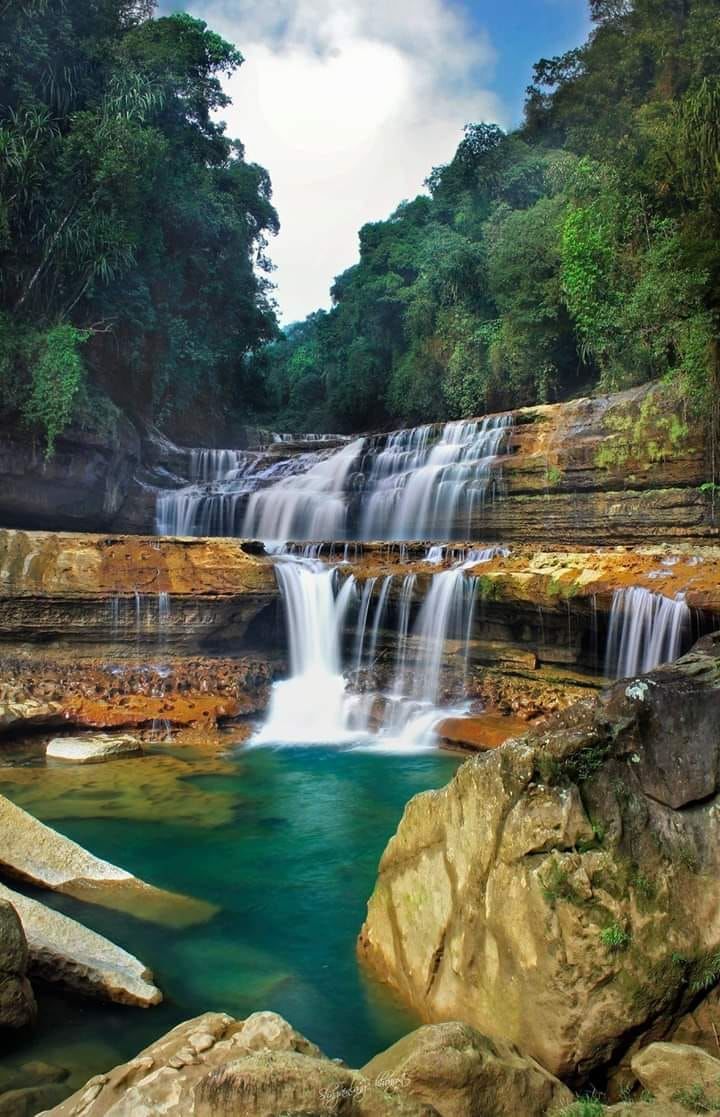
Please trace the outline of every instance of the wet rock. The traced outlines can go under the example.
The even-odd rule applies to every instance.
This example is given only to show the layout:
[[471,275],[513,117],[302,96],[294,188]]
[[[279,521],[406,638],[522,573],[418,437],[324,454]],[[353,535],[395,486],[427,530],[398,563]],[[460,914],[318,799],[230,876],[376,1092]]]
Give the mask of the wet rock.
[[[34,1019],[36,1012],[36,1007],[32,989],[26,975],[28,966],[28,949],[25,934],[19,917],[14,907],[5,899],[0,898],[0,1028],[16,1028],[23,1027]],[[4,1087],[0,1079],[0,1090]]]
[[448,1023],[422,1027],[377,1056],[363,1068],[363,1075],[380,1088],[394,1089],[435,1107],[442,1117],[541,1117],[547,1113],[559,1110],[573,1101],[573,1094],[534,1060],[524,1056],[513,1046],[491,1041],[466,1024]]
[[90,1081],[81,1090],[51,1112],[53,1117],[100,1117],[114,1113],[163,1114],[167,1117],[237,1117],[276,1117],[280,1113],[353,1117],[437,1117],[437,1110],[399,1094],[378,1089],[367,1078],[332,1061],[275,1013],[258,1013],[241,1022],[223,1014],[210,1013],[180,1025],[128,1063]]
[[660,1102],[684,1103],[696,1112],[715,1111],[720,1109],[720,1061],[699,1048],[677,1043],[653,1043],[636,1054],[631,1061],[632,1070],[643,1087],[647,1090]]
[[720,647],[713,643],[640,680],[618,684],[595,699],[585,700],[494,752],[466,761],[447,788],[413,798],[384,854],[359,944],[361,956],[427,1020],[464,1019],[492,1038],[512,1042],[562,1078],[581,1077],[612,1060],[614,1052],[655,1026],[667,1027],[686,1012],[720,950]]
[[59,737],[51,739],[46,749],[46,755],[49,759],[76,763],[95,763],[143,753],[141,743],[138,739],[127,735],[115,735],[97,734],[84,737]]
[[118,1003],[147,1007],[160,1003],[162,995],[152,982],[152,974],[138,959],[103,937],[64,915],[0,885],[0,898],[10,902],[20,918],[27,942],[30,976],[54,984],[58,984],[69,991]]

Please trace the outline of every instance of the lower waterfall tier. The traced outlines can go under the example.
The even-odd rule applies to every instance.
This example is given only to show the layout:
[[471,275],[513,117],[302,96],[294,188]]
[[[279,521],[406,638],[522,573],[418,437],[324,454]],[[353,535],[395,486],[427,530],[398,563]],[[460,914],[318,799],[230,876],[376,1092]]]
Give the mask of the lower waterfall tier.
[[[260,545],[229,539],[164,539],[0,531],[0,630],[5,671],[0,699],[0,721],[7,732],[58,723],[83,726],[204,725],[240,716],[258,717],[284,693],[285,711],[274,708],[264,736],[279,736],[277,714],[298,734],[302,709],[309,711],[304,738],[385,731],[390,739],[401,740],[409,723],[453,718],[447,737],[472,748],[477,742],[478,725],[457,731],[468,716],[536,718],[601,685],[604,678],[647,667],[637,650],[657,647],[656,661],[675,658],[720,617],[720,549],[687,547],[573,551],[392,544],[321,544],[292,548],[300,555],[269,556]],[[294,629],[287,612],[288,590],[281,577],[310,567],[310,584],[296,598]],[[320,705],[325,710],[323,732],[310,715]],[[304,673],[317,689],[296,682]],[[492,720],[488,739],[499,739]],[[290,677],[271,693],[270,683]]]

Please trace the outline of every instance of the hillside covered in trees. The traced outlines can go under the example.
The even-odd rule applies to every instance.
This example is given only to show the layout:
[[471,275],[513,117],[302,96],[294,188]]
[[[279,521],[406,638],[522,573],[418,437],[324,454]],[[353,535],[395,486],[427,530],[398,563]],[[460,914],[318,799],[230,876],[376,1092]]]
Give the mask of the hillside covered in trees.
[[389,220],[366,225],[360,232],[360,262],[335,280],[332,311],[313,314],[260,354],[271,410],[280,426],[356,430],[384,424],[408,424],[563,398],[595,389],[616,389],[657,377],[673,377],[687,400],[706,408],[717,403],[717,318],[720,301],[720,11],[717,0],[589,0],[594,27],[586,45],[536,65],[522,126],[510,134],[486,123],[469,126],[452,162],[429,173],[427,193],[401,204]]
[[425,192],[360,231],[360,262],[334,280],[332,307],[280,332],[273,302],[267,238],[279,229],[267,171],[246,161],[241,143],[229,137],[216,112],[228,104],[221,80],[243,62],[239,51],[189,14],[153,19],[154,0],[22,0],[0,4],[0,418],[4,427],[43,441],[48,453],[66,426],[111,431],[119,412],[166,426],[181,416],[205,416],[206,425],[222,415],[281,428],[352,431],[461,416],[671,377],[688,403],[717,416],[720,288],[720,13],[717,0],[589,0],[594,28],[585,46],[537,63],[521,127],[508,134],[492,123],[470,124],[451,164],[431,170]]
[[4,425],[39,432],[51,453],[54,440],[69,423],[112,431],[118,409],[163,422],[172,412],[246,405],[254,392],[245,381],[247,355],[278,332],[267,275],[266,237],[278,228],[266,170],[245,161],[241,144],[229,138],[214,114],[228,104],[220,80],[243,62],[241,54],[198,20],[183,14],[152,20],[153,0],[14,0],[0,4],[0,401]]

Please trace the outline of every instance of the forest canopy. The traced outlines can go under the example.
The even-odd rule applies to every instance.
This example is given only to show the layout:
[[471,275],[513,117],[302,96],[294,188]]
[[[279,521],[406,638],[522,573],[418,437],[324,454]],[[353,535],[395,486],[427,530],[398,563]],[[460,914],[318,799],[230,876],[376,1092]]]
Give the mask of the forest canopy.
[[238,49],[188,14],[153,19],[153,0],[0,0],[0,407],[8,423],[41,434],[48,452],[67,425],[109,426],[120,411],[162,425],[178,414],[228,415],[285,429],[352,431],[457,417],[629,386],[654,378],[670,377],[688,404],[716,417],[720,403],[717,338],[720,303],[720,9],[716,0],[589,0],[593,29],[585,45],[536,64],[521,126],[510,134],[488,121],[469,125],[451,163],[430,170],[424,192],[360,231],[360,260],[333,283],[331,307],[279,331],[273,298],[267,239],[279,229],[267,171],[245,160],[242,143],[229,137],[217,114],[229,103],[221,82],[244,61]]
[[69,422],[110,423],[118,409],[160,421],[174,410],[246,405],[253,394],[247,357],[277,332],[266,251],[268,235],[278,230],[267,171],[245,160],[242,144],[229,138],[215,114],[229,103],[221,82],[244,61],[236,48],[186,13],[154,20],[149,0],[15,0],[0,4],[0,403],[6,415],[43,432],[48,450]]
[[652,378],[671,377],[690,404],[704,409],[718,401],[717,335],[720,292],[720,10],[716,0],[590,0],[593,30],[585,46],[536,64],[521,128],[509,134],[488,122],[470,125],[451,163],[430,171],[426,194],[401,204],[389,220],[366,225],[360,232],[360,262],[334,281],[332,308],[295,325],[260,354],[275,419],[280,425],[359,430],[384,424],[406,424],[560,399],[587,391],[620,389]]

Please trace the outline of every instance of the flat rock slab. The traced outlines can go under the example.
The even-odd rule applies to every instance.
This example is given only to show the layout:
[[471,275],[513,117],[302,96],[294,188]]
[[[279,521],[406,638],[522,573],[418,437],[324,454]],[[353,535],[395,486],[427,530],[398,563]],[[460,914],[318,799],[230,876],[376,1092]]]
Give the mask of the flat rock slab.
[[0,885],[0,898],[9,901],[15,909],[23,926],[29,950],[29,971],[31,976],[63,987],[75,993],[119,1003],[147,1007],[160,1003],[163,995],[153,983],[153,974],[138,959],[120,947],[74,920],[39,903]]
[[127,735],[94,734],[84,737],[58,737],[51,740],[46,749],[47,759],[76,763],[96,763],[139,754],[143,751],[140,742],[134,737]]
[[218,910],[205,902],[153,887],[124,870],[91,854],[78,844],[44,824],[6,798],[0,796],[0,867],[14,877],[40,887],[71,895],[86,902],[128,912],[137,918],[174,927],[182,927],[207,922]]

